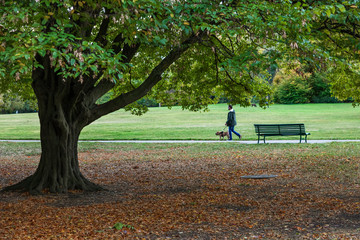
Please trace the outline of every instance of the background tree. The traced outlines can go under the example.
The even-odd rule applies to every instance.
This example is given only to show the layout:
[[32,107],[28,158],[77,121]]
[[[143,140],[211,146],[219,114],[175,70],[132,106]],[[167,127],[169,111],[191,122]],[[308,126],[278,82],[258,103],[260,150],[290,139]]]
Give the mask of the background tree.
[[344,101],[351,97],[353,101],[353,106],[360,106],[360,75],[359,62],[352,62],[352,64],[348,64],[344,63],[333,67],[330,69],[326,76],[330,79],[331,83],[331,88],[334,95],[339,99]]
[[[327,78],[330,82],[332,94],[337,98],[344,101],[351,97],[353,101],[354,106],[359,105],[360,101],[360,74],[359,70],[360,58],[360,13],[359,9],[360,5],[359,1],[303,1],[297,4],[311,8],[313,13],[313,19],[311,32],[313,39],[310,44],[317,47],[311,47],[313,51],[299,51],[303,56],[300,62],[305,65],[305,72],[313,73],[317,71],[323,72],[323,77]],[[321,52],[323,54],[317,55]]]
[[[325,64],[335,57],[343,57],[358,37],[358,30],[349,31],[358,21],[358,8],[350,1],[278,1],[196,0],[192,1],[184,0],[42,0],[2,1],[0,11],[1,20],[0,35],[0,68],[1,90],[6,91],[20,85],[24,93],[29,93],[31,88],[36,95],[39,111],[41,144],[42,152],[39,165],[35,173],[17,184],[6,188],[6,190],[17,189],[38,193],[47,188],[51,192],[65,192],[72,189],[97,190],[101,188],[85,178],[80,172],[77,154],[77,142],[82,129],[99,118],[123,107],[140,115],[146,110],[133,103],[145,96],[154,98],[159,102],[167,104],[180,103],[184,109],[201,110],[221,96],[226,96],[233,104],[250,105],[250,99],[255,96],[259,101],[260,106],[266,106],[271,89],[267,81],[270,69],[277,69],[277,59],[306,61],[316,65]],[[110,91],[112,98],[105,102],[97,101]],[[334,22],[338,21],[333,16],[343,16],[341,30]],[[335,39],[327,37],[327,33],[334,31],[338,34]],[[352,53],[351,60],[357,59],[358,53]],[[338,48],[338,40],[346,48]],[[25,81],[31,76],[31,86]]]

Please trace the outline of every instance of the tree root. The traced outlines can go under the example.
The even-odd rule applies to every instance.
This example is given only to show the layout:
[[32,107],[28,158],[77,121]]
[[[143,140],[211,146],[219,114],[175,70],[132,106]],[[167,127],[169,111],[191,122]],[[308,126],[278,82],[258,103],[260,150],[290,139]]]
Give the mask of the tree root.
[[79,178],[71,179],[73,183],[72,182],[71,186],[65,187],[56,182],[48,183],[50,182],[42,181],[45,179],[39,178],[38,179],[35,175],[31,175],[18,183],[6,187],[0,190],[3,192],[13,191],[24,192],[28,192],[32,195],[40,195],[46,192],[55,193],[66,193],[70,190],[79,190],[89,192],[102,191],[107,190],[102,187],[88,180],[82,176],[77,177]]

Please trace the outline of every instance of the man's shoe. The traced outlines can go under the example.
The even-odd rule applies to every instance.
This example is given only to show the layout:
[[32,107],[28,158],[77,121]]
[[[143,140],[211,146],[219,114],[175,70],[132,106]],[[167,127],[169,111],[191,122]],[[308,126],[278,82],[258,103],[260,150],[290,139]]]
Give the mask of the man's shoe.
[[242,135],[240,135],[239,138],[240,141],[242,139]]

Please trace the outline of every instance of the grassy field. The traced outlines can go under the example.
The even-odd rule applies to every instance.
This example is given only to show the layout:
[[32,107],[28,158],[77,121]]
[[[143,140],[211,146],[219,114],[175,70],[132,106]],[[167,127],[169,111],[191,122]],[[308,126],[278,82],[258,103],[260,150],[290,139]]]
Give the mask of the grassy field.
[[[214,140],[218,139],[214,132],[223,130],[227,115],[227,104],[210,105],[210,112],[194,112],[184,111],[179,107],[173,107],[170,111],[167,107],[155,108],[150,108],[149,112],[142,116],[134,116],[123,110],[110,114],[100,119],[84,129],[81,135],[81,139],[86,140],[168,140],[172,139],[179,140]],[[258,107],[244,108],[235,105],[235,110],[237,114],[237,123],[236,130],[243,135],[243,140],[255,140],[257,137],[254,132],[253,123],[304,123],[307,131],[311,133],[310,139],[360,139],[359,135],[360,131],[360,112],[358,108],[354,108],[349,104],[302,104],[298,105],[272,105],[269,109],[263,110]],[[20,114],[0,115],[0,139],[39,139],[39,121],[36,113],[29,114]],[[297,139],[298,137],[287,137],[286,139]],[[285,139],[276,137],[268,139]]]

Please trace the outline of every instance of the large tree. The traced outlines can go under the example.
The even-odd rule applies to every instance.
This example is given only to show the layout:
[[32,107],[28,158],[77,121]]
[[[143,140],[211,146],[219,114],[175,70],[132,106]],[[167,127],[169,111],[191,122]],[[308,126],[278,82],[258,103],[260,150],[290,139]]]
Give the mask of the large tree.
[[[359,13],[357,1],[331,1],[251,0],[247,1],[231,0],[64,0],[25,0],[21,1],[1,0],[0,5],[0,88],[2,92],[18,90],[28,94],[30,85],[38,101],[42,155],[36,172],[19,183],[6,188],[6,190],[24,190],[37,194],[47,188],[50,192],[65,192],[72,189],[97,190],[101,188],[85,178],[80,172],[77,153],[78,140],[82,129],[101,117],[123,107],[140,114],[145,110],[135,102],[144,97],[152,97],[165,104],[181,104],[185,109],[196,110],[204,108],[221,96],[225,96],[235,104],[248,106],[254,95],[263,107],[267,104],[271,89],[268,82],[270,69],[276,69],[279,61],[297,61],[310,63],[320,67],[331,62],[336,65],[335,59],[340,59],[348,67],[358,61],[359,41]],[[111,95],[111,99],[104,103],[98,101],[105,94]]]

